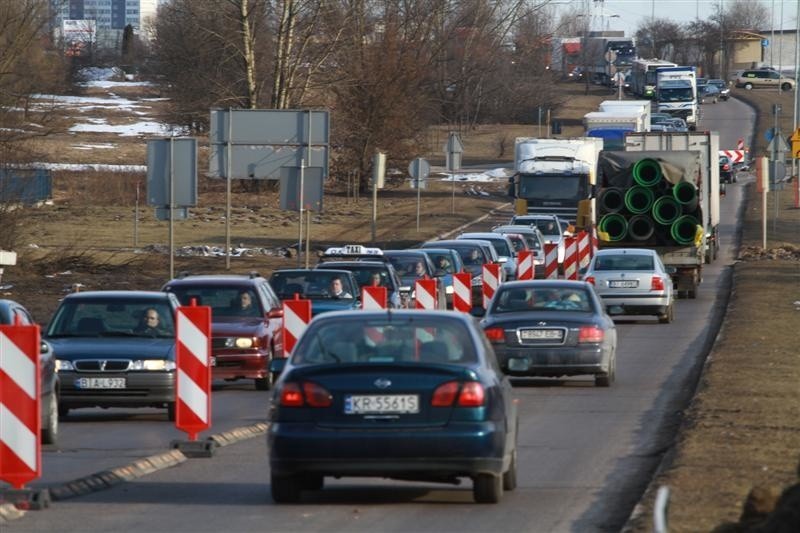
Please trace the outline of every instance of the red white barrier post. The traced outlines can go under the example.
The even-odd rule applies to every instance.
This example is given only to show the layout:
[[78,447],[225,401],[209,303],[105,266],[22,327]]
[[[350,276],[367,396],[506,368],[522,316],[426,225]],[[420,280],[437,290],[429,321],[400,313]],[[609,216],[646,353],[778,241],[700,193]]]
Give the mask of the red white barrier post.
[[465,312],[469,313],[472,308],[472,274],[468,272],[453,273],[453,309],[457,311]]
[[488,304],[498,288],[500,283],[500,265],[496,263],[488,263],[483,265],[482,271],[483,305],[484,309],[488,308]]
[[11,484],[13,488],[21,490],[26,483],[38,478],[41,474],[41,458],[40,437],[41,427],[40,394],[40,331],[38,325],[21,325],[19,322],[13,325],[0,326],[0,479]]
[[580,231],[577,236],[578,269],[585,269],[589,265],[591,258],[591,246],[589,233],[585,231]]
[[387,288],[378,286],[366,286],[362,288],[361,306],[362,310],[383,310],[387,308],[388,295],[387,294]]
[[301,299],[296,294],[294,300],[285,300],[283,303],[284,319],[283,324],[284,330],[283,334],[284,344],[284,351],[286,357],[290,357],[298,340],[311,320],[312,314],[312,306],[310,300]]
[[566,237],[565,240],[564,269],[564,279],[571,280],[578,280],[578,271],[577,264],[578,260],[577,245],[577,237]]
[[517,280],[530,280],[535,278],[534,269],[533,252],[529,250],[524,250],[519,252],[517,259]]
[[190,441],[196,441],[198,433],[211,427],[211,310],[210,306],[200,306],[192,305],[179,307],[176,314],[176,358],[177,368],[176,391],[176,427],[180,430],[186,432]]
[[558,243],[544,243],[545,267],[545,272],[544,279],[558,279]]
[[415,286],[415,308],[418,309],[435,310],[438,306],[438,302],[437,279],[421,279],[416,281]]

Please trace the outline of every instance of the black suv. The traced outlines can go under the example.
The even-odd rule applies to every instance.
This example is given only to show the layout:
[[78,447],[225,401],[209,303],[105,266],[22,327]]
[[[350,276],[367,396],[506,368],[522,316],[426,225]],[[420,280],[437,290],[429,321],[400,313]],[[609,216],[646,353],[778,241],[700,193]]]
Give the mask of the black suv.
[[162,290],[174,294],[183,305],[190,305],[193,299],[197,305],[210,306],[212,311],[212,377],[229,381],[253,378],[256,390],[267,390],[271,388],[275,376],[268,370],[272,357],[283,357],[282,329],[283,325],[283,312],[281,302],[265,278],[254,272],[249,275],[203,275],[178,277],[165,284]]

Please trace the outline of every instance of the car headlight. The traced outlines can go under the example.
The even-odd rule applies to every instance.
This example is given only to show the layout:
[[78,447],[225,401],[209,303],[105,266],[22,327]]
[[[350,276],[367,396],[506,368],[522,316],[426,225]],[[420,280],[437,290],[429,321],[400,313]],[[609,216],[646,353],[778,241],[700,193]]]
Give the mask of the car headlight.
[[225,348],[232,348],[234,347],[242,349],[253,348],[256,344],[256,339],[252,337],[231,337],[226,339],[225,344]]
[[56,360],[56,372],[63,371],[74,371],[74,367],[71,361],[63,360]]
[[168,371],[175,370],[176,366],[174,361],[159,359],[154,360],[136,360],[132,361],[130,369],[136,371]]
[[453,285],[447,285],[445,289],[446,294],[451,295],[449,294],[453,294],[454,290],[454,289]]

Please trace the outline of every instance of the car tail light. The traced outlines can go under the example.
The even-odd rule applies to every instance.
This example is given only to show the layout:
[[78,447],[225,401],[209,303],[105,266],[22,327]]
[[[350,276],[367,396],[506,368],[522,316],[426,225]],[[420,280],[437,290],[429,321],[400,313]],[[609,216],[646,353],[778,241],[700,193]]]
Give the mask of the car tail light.
[[665,287],[664,286],[664,282],[662,278],[658,276],[653,276],[651,280],[651,285],[650,290],[657,291],[663,291]]
[[596,280],[594,276],[589,276],[585,278],[585,280],[586,282],[592,284],[592,285],[596,285]]
[[284,384],[281,391],[280,400],[280,405],[286,407],[302,407],[304,404],[303,394],[299,384],[290,382]]
[[477,382],[465,382],[459,395],[457,405],[463,407],[478,407],[484,405],[485,394],[483,386]]
[[604,337],[604,333],[602,329],[596,326],[582,326],[579,331],[578,342],[581,343],[599,343],[603,341]]
[[431,399],[431,405],[434,407],[450,407],[454,402],[458,393],[459,385],[458,381],[451,381],[443,384],[436,388]]
[[497,327],[493,327],[485,329],[485,334],[490,342],[497,343],[504,342],[505,338],[505,332],[503,328]]
[[306,403],[312,407],[330,407],[332,404],[332,396],[324,387],[312,382],[303,382],[303,391]]

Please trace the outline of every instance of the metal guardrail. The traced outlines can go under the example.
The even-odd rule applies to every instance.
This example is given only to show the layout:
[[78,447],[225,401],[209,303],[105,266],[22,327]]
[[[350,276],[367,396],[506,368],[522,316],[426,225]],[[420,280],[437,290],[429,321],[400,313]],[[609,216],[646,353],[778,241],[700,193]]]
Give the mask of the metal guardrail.
[[668,533],[668,522],[667,518],[669,503],[670,491],[668,486],[660,486],[657,492],[653,513],[653,529],[654,533]]

